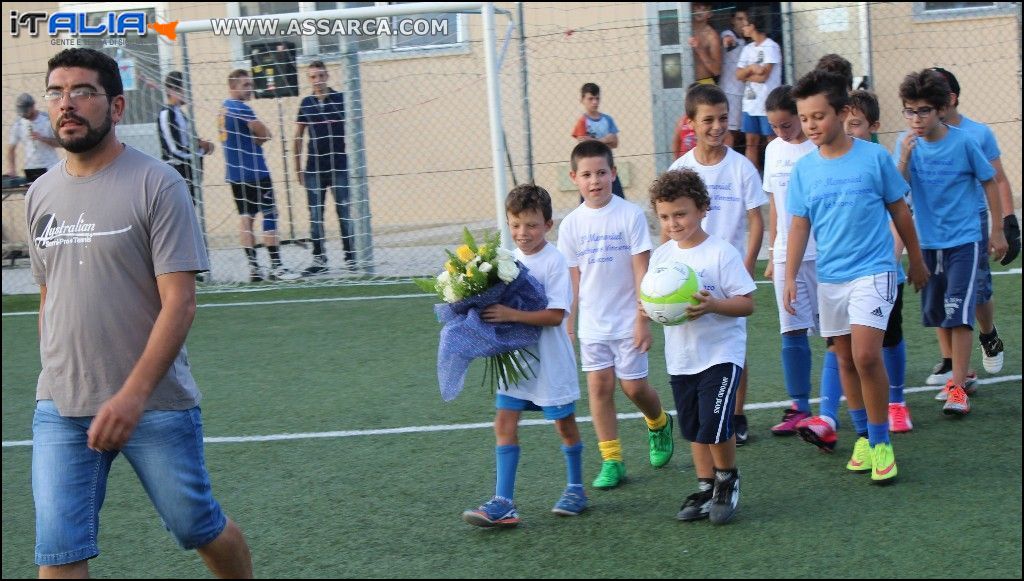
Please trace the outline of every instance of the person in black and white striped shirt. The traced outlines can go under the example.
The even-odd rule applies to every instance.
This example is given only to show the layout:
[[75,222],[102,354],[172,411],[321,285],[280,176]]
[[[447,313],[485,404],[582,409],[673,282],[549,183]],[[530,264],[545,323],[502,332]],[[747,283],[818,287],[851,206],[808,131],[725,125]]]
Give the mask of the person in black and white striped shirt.
[[[181,107],[187,104],[184,94],[184,86],[181,71],[172,71],[166,76],[164,84],[167,95],[167,105],[159,111],[158,124],[161,146],[161,158],[175,168],[187,182],[194,204],[196,203],[194,177],[202,175],[197,171],[193,171],[192,160],[192,128],[190,120],[182,112]],[[209,141],[197,138],[196,142],[200,157],[211,153],[215,146]],[[201,160],[197,169],[201,170]]]

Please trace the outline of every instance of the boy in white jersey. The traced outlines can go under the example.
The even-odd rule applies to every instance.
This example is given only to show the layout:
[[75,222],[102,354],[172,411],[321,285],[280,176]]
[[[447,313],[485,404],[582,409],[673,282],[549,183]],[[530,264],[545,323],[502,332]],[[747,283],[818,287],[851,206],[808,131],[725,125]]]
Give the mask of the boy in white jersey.
[[792,315],[797,294],[796,278],[812,227],[817,243],[818,295],[821,335],[834,338],[842,383],[853,425],[860,436],[846,468],[856,472],[870,471],[874,482],[889,482],[898,475],[888,428],[888,383],[881,353],[883,337],[895,297],[896,266],[892,239],[885,216],[888,212],[910,255],[910,280],[920,290],[928,276],[904,196],[909,188],[881,146],[848,137],[844,130],[849,98],[843,77],[817,69],[802,77],[792,90],[804,133],[819,149],[799,159],[790,176],[787,207],[792,217],[787,245],[786,278],[782,304]]
[[[777,301],[782,339],[781,361],[786,390],[792,400],[792,407],[784,411],[782,421],[771,428],[773,435],[787,436],[796,434],[798,422],[810,417],[811,365],[811,351],[808,336],[816,332],[818,325],[816,258],[816,250],[813,238],[808,239],[808,245],[797,274],[797,295],[794,307],[797,315],[792,315],[783,307],[782,294],[785,280],[786,242],[792,217],[785,211],[790,174],[798,159],[818,148],[803,134],[789,85],[782,85],[769,93],[765,105],[769,123],[778,138],[768,143],[766,148],[763,189],[770,197],[769,242],[769,259],[764,275],[773,282]],[[838,404],[838,394],[832,394]],[[823,392],[826,384],[823,380]]]
[[700,176],[690,169],[665,172],[650,187],[650,199],[658,218],[671,240],[657,248],[651,257],[651,267],[683,263],[699,274],[703,288],[692,296],[700,303],[687,307],[688,321],[681,325],[665,327],[665,357],[673,391],[681,433],[690,443],[699,490],[686,498],[677,516],[678,520],[693,521],[708,518],[715,524],[725,524],[731,520],[738,506],[740,489],[731,419],[732,402],[737,390],[746,348],[746,317],[754,311],[752,295],[756,287],[739,254],[730,244],[704,231],[700,225],[712,203]]
[[673,453],[671,416],[665,414],[657,392],[649,385],[647,352],[651,343],[649,320],[639,315],[639,287],[647,269],[651,244],[646,218],[639,207],[612,194],[611,186],[616,174],[611,149],[601,141],[587,140],[579,143],[572,151],[570,175],[585,201],[564,219],[559,227],[558,248],[566,258],[573,282],[574,302],[568,328],[570,336],[579,335],[582,370],[586,372],[591,411],[603,461],[601,471],[593,483],[593,487],[605,489],[618,486],[626,476],[618,435],[614,397],[616,376],[627,397],[636,404],[645,417],[648,431],[651,464],[656,468],[666,465]]
[[490,323],[513,322],[541,326],[542,330],[536,351],[540,362],[532,364],[538,375],[500,390],[496,398],[496,491],[491,500],[474,510],[466,510],[462,516],[467,523],[483,527],[512,527],[521,522],[513,500],[515,480],[520,451],[517,430],[522,411],[542,411],[546,420],[554,420],[556,430],[563,442],[561,447],[567,466],[568,484],[552,511],[562,516],[575,516],[587,508],[588,501],[583,488],[581,470],[582,446],[575,418],[575,403],[579,396],[578,378],[573,347],[567,332],[567,312],[572,305],[573,289],[566,261],[559,251],[544,239],[553,225],[551,200],[548,192],[539,186],[524,184],[513,189],[506,198],[506,210],[509,227],[516,245],[516,257],[544,287],[548,302],[544,311],[520,311],[497,303],[481,311],[481,318]]
[[[687,93],[685,104],[687,114],[691,120],[697,136],[697,144],[695,148],[673,163],[669,170],[692,169],[700,175],[711,197],[711,205],[702,224],[703,230],[728,242],[740,253],[748,272],[752,276],[763,238],[764,224],[760,207],[768,203],[758,171],[749,160],[724,144],[728,131],[728,98],[719,87],[708,85],[694,85]],[[736,400],[735,431],[738,445],[744,445],[748,438],[747,422],[743,411],[747,387],[748,370],[745,365]]]

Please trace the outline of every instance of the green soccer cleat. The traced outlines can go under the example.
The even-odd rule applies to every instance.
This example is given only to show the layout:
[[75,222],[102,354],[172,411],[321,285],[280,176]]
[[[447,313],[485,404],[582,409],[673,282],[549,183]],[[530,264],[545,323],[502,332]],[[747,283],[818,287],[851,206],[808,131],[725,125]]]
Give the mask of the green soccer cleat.
[[867,472],[872,470],[872,450],[868,439],[864,437],[860,437],[856,442],[854,448],[853,453],[847,465],[847,469],[854,472]]
[[650,462],[653,467],[658,468],[662,467],[668,463],[672,457],[674,452],[674,443],[672,434],[673,422],[672,415],[666,414],[667,422],[660,430],[648,430],[650,457]]
[[883,444],[878,444],[871,449],[872,462],[873,466],[871,476],[873,482],[877,484],[890,483],[896,478],[898,472],[895,460],[893,448],[890,442]]
[[605,460],[602,465],[601,471],[592,484],[593,488],[604,489],[608,489],[615,488],[626,480],[626,470],[623,462],[615,460]]

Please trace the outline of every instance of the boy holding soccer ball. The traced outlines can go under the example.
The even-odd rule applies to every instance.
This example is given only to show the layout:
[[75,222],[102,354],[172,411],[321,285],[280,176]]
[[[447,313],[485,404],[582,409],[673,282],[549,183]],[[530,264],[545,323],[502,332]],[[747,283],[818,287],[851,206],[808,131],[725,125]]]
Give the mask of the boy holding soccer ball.
[[699,274],[702,290],[693,296],[699,304],[687,306],[688,321],[682,325],[665,327],[665,355],[682,435],[690,442],[699,490],[686,498],[676,518],[685,522],[709,518],[714,524],[725,524],[733,518],[739,503],[739,474],[736,464],[736,441],[733,433],[732,414],[746,350],[746,317],[753,313],[754,305],[752,295],[756,287],[740,254],[731,244],[704,231],[701,224],[712,204],[704,183],[695,171],[686,169],[666,172],[650,186],[650,200],[663,229],[671,239],[656,249],[651,258],[651,270],[677,262],[687,265]]

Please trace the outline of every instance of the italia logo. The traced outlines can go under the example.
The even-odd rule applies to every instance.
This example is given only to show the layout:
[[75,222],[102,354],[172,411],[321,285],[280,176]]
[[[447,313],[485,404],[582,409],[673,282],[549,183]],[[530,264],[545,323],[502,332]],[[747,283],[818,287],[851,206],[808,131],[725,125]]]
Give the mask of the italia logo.
[[147,35],[147,29],[151,29],[168,40],[176,40],[176,27],[179,21],[164,23],[148,22],[147,13],[138,11],[108,12],[95,23],[89,23],[89,14],[74,12],[57,12],[50,14],[43,12],[20,12],[12,10],[9,14],[11,36],[18,37],[23,29],[27,29],[28,35],[35,37],[40,33],[40,28],[44,28],[47,34],[52,37],[64,34],[71,36],[98,36],[123,37],[131,33],[141,37]]

